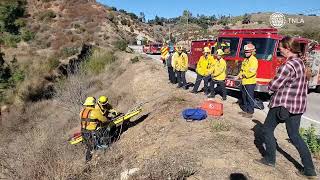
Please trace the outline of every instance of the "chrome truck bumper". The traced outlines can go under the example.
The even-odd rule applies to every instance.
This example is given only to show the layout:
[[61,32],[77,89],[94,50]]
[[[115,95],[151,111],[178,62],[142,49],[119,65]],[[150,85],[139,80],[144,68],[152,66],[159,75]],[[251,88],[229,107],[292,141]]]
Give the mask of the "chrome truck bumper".
[[[226,88],[229,89],[235,90],[239,91],[240,90],[240,86],[241,84],[240,80],[236,80],[236,77],[234,76],[228,76],[225,82],[226,82]],[[259,92],[268,93],[268,87],[267,85],[257,84],[255,90],[255,91]]]

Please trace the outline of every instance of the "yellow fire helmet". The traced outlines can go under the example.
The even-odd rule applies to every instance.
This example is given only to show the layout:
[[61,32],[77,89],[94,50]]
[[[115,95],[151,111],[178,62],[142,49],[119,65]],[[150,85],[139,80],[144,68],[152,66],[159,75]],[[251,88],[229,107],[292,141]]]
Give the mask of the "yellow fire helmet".
[[204,47],[203,52],[206,53],[210,53],[211,51],[209,47]]
[[100,96],[98,100],[98,104],[102,105],[106,105],[108,102],[108,97],[104,96]]
[[220,56],[224,55],[224,53],[222,49],[218,49],[217,51],[217,55]]
[[93,97],[87,97],[83,105],[86,106],[94,106],[96,103],[96,99]]
[[178,45],[177,47],[177,51],[180,52],[182,52],[183,48],[183,46],[182,45]]

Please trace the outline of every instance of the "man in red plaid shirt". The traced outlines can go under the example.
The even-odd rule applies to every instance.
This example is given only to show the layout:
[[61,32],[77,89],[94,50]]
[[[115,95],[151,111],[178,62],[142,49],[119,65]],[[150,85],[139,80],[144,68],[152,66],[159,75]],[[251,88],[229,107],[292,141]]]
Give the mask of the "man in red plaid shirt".
[[281,40],[279,48],[282,55],[287,58],[286,63],[280,67],[275,77],[269,84],[269,89],[273,94],[269,106],[270,109],[264,123],[264,134],[266,149],[265,156],[257,162],[274,167],[276,160],[276,150],[277,144],[274,135],[274,131],[279,123],[285,123],[288,135],[292,143],[299,152],[304,168],[299,174],[312,179],[317,177],[312,159],[311,154],[307,146],[299,134],[300,123],[302,114],[306,111],[308,84],[306,74],[306,69],[303,61],[299,56],[301,53],[300,43],[296,42],[290,37],[285,37]]

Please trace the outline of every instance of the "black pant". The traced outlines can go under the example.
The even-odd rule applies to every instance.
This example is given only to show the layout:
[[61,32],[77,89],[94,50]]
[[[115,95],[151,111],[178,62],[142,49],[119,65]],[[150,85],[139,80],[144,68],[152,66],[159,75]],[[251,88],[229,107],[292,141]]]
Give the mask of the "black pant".
[[176,84],[177,82],[177,78],[175,73],[173,69],[173,67],[169,67],[168,65],[168,71],[169,79],[172,84]]
[[248,85],[241,85],[240,90],[241,90],[242,98],[242,110],[248,113],[253,114],[254,112],[254,90],[256,86],[256,84],[252,84]]
[[[302,114],[293,114],[289,113],[289,118],[287,118],[284,122],[286,126],[287,132],[290,139],[298,151],[302,160],[302,164],[304,165],[304,170],[309,174],[315,174],[314,166],[313,163],[310,152],[307,146],[301,137],[299,133],[299,130],[301,118]],[[280,107],[276,107],[270,109],[264,123],[264,132],[266,148],[265,160],[266,160],[271,163],[275,163],[276,161],[276,141],[274,135],[274,131],[277,126],[281,121],[277,115],[280,111]]]
[[187,85],[185,75],[186,72],[184,71],[176,71],[177,78],[178,82],[178,86],[180,87],[185,86]]
[[197,74],[197,76],[195,84],[193,90],[195,92],[197,92],[199,87],[202,80],[204,81],[204,91],[206,94],[209,90],[208,85],[210,77],[211,76],[203,76],[199,74]]
[[215,84],[217,84],[220,90],[222,98],[225,100],[226,98],[226,85],[224,80],[220,81],[211,79],[213,80],[211,81],[210,86],[211,94],[213,97],[216,93],[215,88],[214,89]]

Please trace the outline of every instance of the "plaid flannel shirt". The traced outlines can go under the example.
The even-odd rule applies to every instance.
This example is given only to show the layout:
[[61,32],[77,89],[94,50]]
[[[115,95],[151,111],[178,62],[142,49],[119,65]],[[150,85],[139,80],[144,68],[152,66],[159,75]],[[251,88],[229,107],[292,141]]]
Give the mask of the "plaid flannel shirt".
[[307,100],[307,96],[308,84],[305,72],[305,66],[303,62],[300,58],[296,57],[290,57],[285,64],[280,67],[276,75],[273,80],[268,84],[269,91],[275,92],[274,93],[271,98],[269,105],[270,108],[282,106],[286,108],[290,113],[295,114],[300,114],[306,111]]

